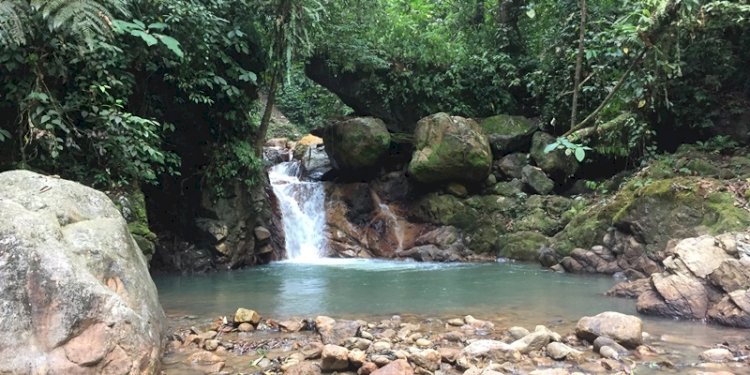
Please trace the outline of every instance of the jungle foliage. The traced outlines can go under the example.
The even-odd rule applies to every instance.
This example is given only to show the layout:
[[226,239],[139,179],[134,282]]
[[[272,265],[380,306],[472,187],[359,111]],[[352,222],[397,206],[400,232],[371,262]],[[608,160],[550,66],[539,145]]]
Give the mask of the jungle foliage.
[[[590,145],[596,153],[635,160],[688,141],[705,141],[717,135],[748,143],[735,129],[750,118],[750,6],[747,0],[267,0],[0,0],[0,169],[20,167],[43,170],[105,188],[135,183],[158,183],[160,176],[180,174],[218,188],[232,178],[253,184],[262,164],[256,151],[266,135],[269,114],[256,102],[261,89],[304,129],[320,126],[330,117],[348,114],[350,110],[329,92],[304,76],[304,66],[318,61],[334,76],[357,77],[355,94],[367,99],[364,106],[351,106],[360,114],[367,114],[368,105],[376,102],[388,111],[402,106],[416,116],[442,111],[475,118],[507,113],[539,118],[545,130],[565,138],[577,150]],[[573,96],[577,96],[576,118],[571,125]]]

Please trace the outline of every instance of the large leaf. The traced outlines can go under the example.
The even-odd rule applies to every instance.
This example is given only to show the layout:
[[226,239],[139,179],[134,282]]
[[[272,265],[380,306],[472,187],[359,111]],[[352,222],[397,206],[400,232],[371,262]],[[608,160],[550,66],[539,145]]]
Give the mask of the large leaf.
[[181,48],[179,41],[169,36],[161,34],[155,34],[164,45],[171,51],[180,58],[184,58],[184,53]]

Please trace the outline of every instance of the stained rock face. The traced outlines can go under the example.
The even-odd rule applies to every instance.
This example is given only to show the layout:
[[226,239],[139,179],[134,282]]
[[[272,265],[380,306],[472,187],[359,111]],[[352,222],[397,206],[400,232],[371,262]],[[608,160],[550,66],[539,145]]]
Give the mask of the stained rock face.
[[43,176],[27,171],[12,171],[0,174],[0,283],[3,287],[0,291],[0,329],[6,336],[0,343],[0,373],[151,374],[155,372],[163,349],[164,314],[158,302],[157,292],[148,272],[145,258],[128,231],[127,224],[111,201],[102,193],[73,182]]

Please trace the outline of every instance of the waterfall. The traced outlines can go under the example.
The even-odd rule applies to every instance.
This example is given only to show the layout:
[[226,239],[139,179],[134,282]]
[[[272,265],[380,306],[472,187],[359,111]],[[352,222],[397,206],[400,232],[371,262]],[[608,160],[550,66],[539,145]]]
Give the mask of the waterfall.
[[326,248],[325,226],[326,222],[325,205],[325,193],[323,183],[316,181],[300,181],[299,177],[300,169],[300,161],[288,161],[273,166],[269,171],[269,178],[274,192],[279,202],[285,236],[287,256],[290,260],[305,261],[312,261],[325,256]]

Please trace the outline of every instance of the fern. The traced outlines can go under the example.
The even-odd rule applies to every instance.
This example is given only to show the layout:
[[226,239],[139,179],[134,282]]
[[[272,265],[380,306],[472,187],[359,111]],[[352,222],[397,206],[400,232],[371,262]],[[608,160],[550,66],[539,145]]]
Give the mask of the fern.
[[18,45],[25,44],[26,40],[26,33],[24,27],[24,21],[27,10],[23,1],[4,0],[0,2],[0,46],[9,45]]
[[113,17],[112,13],[127,15],[127,0],[34,0],[27,1],[9,0],[0,0],[0,46],[25,44],[26,40],[26,33],[23,20],[27,18],[32,12],[41,12],[42,18],[47,21],[50,30],[63,30],[83,39],[90,45],[96,35],[110,35]]

